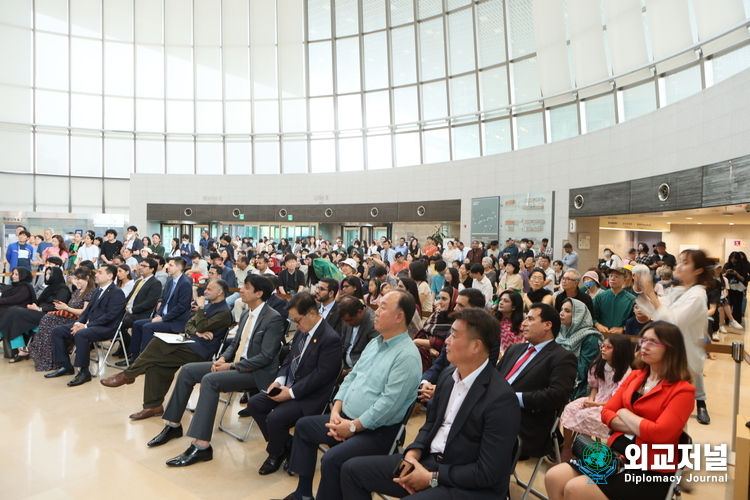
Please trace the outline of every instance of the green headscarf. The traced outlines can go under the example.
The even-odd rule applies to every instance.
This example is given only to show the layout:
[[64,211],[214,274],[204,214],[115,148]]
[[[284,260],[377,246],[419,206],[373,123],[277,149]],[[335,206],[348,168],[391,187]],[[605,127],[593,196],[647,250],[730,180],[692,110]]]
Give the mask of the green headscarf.
[[562,303],[570,302],[572,307],[572,321],[570,327],[562,325],[559,333],[556,338],[556,342],[571,352],[578,358],[580,354],[582,344],[586,337],[590,335],[595,335],[601,344],[604,339],[603,335],[594,327],[591,315],[585,304],[577,299],[568,298]]

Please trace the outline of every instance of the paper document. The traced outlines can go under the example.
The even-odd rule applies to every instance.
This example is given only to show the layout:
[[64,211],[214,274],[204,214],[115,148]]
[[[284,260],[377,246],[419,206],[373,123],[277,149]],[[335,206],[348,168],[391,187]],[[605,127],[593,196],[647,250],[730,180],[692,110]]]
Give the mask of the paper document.
[[183,344],[194,343],[195,341],[191,339],[185,341],[184,338],[181,334],[175,334],[155,332],[154,336],[165,342],[169,344]]

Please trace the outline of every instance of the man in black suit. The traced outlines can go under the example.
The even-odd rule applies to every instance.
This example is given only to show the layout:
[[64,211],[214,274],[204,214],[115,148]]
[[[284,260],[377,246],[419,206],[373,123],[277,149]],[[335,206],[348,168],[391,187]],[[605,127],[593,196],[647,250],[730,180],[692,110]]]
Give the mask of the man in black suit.
[[126,300],[126,314],[122,322],[121,329],[125,342],[125,350],[121,347],[119,351],[121,358],[130,343],[130,335],[128,332],[132,327],[135,321],[148,318],[150,317],[161,297],[162,290],[162,286],[158,279],[154,277],[158,267],[157,261],[152,258],[146,258],[139,264],[138,269],[140,277],[135,283],[133,288]]
[[344,325],[342,329],[344,370],[342,374],[344,376],[350,372],[360,357],[365,348],[370,341],[381,334],[374,328],[374,314],[371,308],[367,306],[360,300],[352,296],[343,296],[338,304],[338,312]]
[[555,338],[559,332],[561,323],[559,315],[553,307],[542,303],[534,303],[531,307],[522,325],[523,334],[528,343],[512,345],[505,353],[498,366],[499,373],[508,381],[515,392],[521,407],[522,419],[520,434],[523,445],[521,455],[528,457],[541,457],[552,451],[552,443],[549,437],[555,418],[555,412],[566,405],[574,388],[577,372],[577,360],[575,355],[555,342]]
[[174,257],[168,261],[165,269],[170,278],[164,291],[161,304],[154,318],[134,321],[132,331],[132,340],[129,348],[131,365],[140,352],[145,349],[148,344],[153,338],[154,332],[173,333],[182,333],[190,316],[190,309],[192,301],[192,284],[190,278],[183,274],[187,262],[181,257]]
[[[277,471],[291,451],[292,438],[289,434],[289,429],[294,426],[299,418],[310,415],[319,415],[328,403],[341,366],[341,338],[319,315],[315,299],[306,291],[294,295],[290,300],[288,306],[289,315],[297,326],[290,353],[285,359],[276,379],[268,388],[266,392],[257,394],[250,399],[246,408],[239,413],[243,416],[253,416],[268,444],[266,449],[269,455],[259,470],[259,475],[266,475]],[[277,387],[279,392],[273,395]]]
[[229,288],[224,280],[212,280],[206,287],[204,295],[196,299],[198,309],[186,324],[185,331],[193,342],[180,344],[171,344],[158,339],[151,342],[131,366],[123,371],[101,380],[101,384],[108,387],[117,387],[127,384],[132,384],[137,376],[145,374],[143,409],[129,416],[131,420],[140,420],[162,414],[164,410],[162,404],[174,378],[174,374],[185,364],[209,360],[219,349],[233,320],[231,312],[226,302]]
[[[95,281],[98,286],[90,302],[76,322],[56,327],[52,332],[53,354],[53,361],[62,364],[61,369],[45,374],[45,378],[53,378],[74,373],[73,366],[79,367],[79,372],[67,385],[73,387],[91,381],[91,375],[89,370],[91,342],[108,340],[113,338],[125,310],[126,301],[124,293],[113,283],[117,274],[116,266],[110,264],[100,267],[95,276]],[[74,365],[70,363],[67,344],[70,340],[74,340],[76,347],[76,356]]]
[[[500,499],[507,493],[512,463],[512,455],[521,418],[518,401],[509,385],[489,362],[489,353],[498,341],[499,322],[484,309],[466,308],[451,315],[455,320],[451,328],[451,334],[446,341],[448,357],[453,366],[444,370],[439,378],[433,404],[429,407],[426,419],[415,440],[403,455],[353,458],[346,462],[341,473],[343,496],[348,500],[369,500],[373,491],[392,496],[425,499]],[[394,481],[395,470],[399,475]]]
[[338,292],[338,282],[331,278],[322,278],[318,284],[315,293],[315,299],[319,304],[319,311],[321,315],[335,331],[341,335],[343,325],[338,310],[338,305],[335,300],[336,295]]
[[191,363],[182,367],[163,417],[166,425],[162,432],[147,444],[151,447],[160,446],[172,439],[184,435],[180,422],[195,384],[200,384],[200,397],[187,435],[196,439],[184,453],[167,461],[167,465],[181,467],[204,461],[212,460],[213,453],[210,444],[220,393],[240,391],[252,388],[265,388],[272,384],[278,371],[279,352],[287,328],[280,315],[265,304],[274,289],[267,277],[249,274],[240,292],[241,299],[249,306],[240,319],[237,335],[223,355],[214,362]]

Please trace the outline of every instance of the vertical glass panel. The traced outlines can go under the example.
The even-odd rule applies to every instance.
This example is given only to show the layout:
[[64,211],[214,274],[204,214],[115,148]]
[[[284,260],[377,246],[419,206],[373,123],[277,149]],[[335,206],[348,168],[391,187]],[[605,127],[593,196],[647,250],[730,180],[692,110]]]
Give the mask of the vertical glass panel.
[[128,178],[133,169],[134,153],[134,142],[131,135],[105,134],[104,143],[104,177]]
[[[32,152],[31,146],[32,142],[32,134],[30,130],[26,129],[5,126],[0,128],[0,149],[3,153],[2,170],[17,172],[32,172],[31,166]],[[7,189],[8,184],[4,184],[7,188],[3,191],[13,191]]]
[[221,2],[222,14],[221,18],[222,26],[223,46],[247,46],[249,43],[249,6],[248,2],[244,0],[224,0]]
[[223,67],[225,83],[225,99],[237,99],[250,100],[249,62],[249,50],[245,47],[223,47]]
[[477,8],[479,60],[480,67],[486,67],[506,61],[505,46],[505,31],[503,7],[503,0],[490,0],[486,2],[478,4]]
[[359,171],[364,169],[364,162],[363,141],[361,137],[354,138],[339,139],[339,159],[340,171]]
[[532,0],[514,0],[507,3],[509,11],[510,21],[510,32],[511,52],[513,58],[518,58],[535,52],[535,38],[533,16]]
[[437,15],[441,14],[443,10],[443,4],[442,0],[420,0],[418,3],[418,13],[419,19],[423,19]]
[[164,122],[165,116],[164,101],[160,100],[146,99],[136,99],[136,125],[135,129],[139,131],[157,131],[164,132]]
[[0,121],[23,123],[33,123],[31,112],[32,108],[32,90],[28,88],[24,88],[4,85],[0,84]]
[[392,144],[391,135],[385,135],[381,136],[372,136],[367,138],[367,166],[368,170],[375,170],[379,169],[392,168]]
[[36,32],[36,83],[37,87],[47,88],[57,90],[68,90],[68,38],[63,36]]
[[35,0],[34,4],[34,8],[36,16],[35,21],[35,26],[37,30],[50,31],[64,34],[68,34],[68,15],[67,2],[58,0]]
[[105,54],[104,75],[104,93],[108,95],[114,95],[132,97],[134,94],[134,49],[132,44],[128,44],[111,42],[105,42],[104,47]]
[[166,104],[167,118],[166,122],[167,132],[174,133],[194,133],[194,105],[193,101],[186,101],[168,100]]
[[217,46],[221,45],[221,12],[222,4],[221,0],[194,0],[194,44],[197,46]]
[[419,133],[403,133],[395,135],[396,147],[396,166],[399,167],[417,165],[421,163],[420,156],[420,142]]
[[310,91],[310,96],[329,95],[333,95],[332,57],[331,46],[330,42],[309,43],[308,47],[309,51]]
[[472,9],[464,9],[448,16],[450,68],[450,73],[453,75],[475,70],[474,41]]
[[251,56],[254,99],[272,99],[278,97],[277,80],[276,55],[276,49],[274,45],[252,46]]
[[567,106],[551,109],[549,114],[550,120],[551,138],[551,142],[570,138],[578,135],[578,117],[577,104],[573,104]]
[[413,0],[390,0],[391,20],[391,26],[397,26],[412,22],[414,19],[414,12],[413,10],[414,4]]
[[192,49],[189,47],[167,46],[166,51],[167,77],[167,97],[174,99],[193,99],[193,70]]
[[152,45],[136,45],[136,95],[139,97],[164,97],[164,70],[163,47]]
[[32,0],[18,0],[10,2],[4,2],[0,3],[0,17],[4,23],[28,28],[32,28],[32,23],[33,7]]
[[196,107],[196,133],[210,133],[220,134],[224,132],[223,122],[222,101],[209,101],[207,102],[197,102]]
[[274,100],[275,101],[254,101],[254,125],[256,133],[279,133],[279,114],[278,101]]
[[541,98],[541,90],[538,71],[537,58],[533,57],[513,64],[512,69],[513,69],[514,91],[515,103],[523,103]]
[[162,31],[163,25],[162,18],[163,4],[163,0],[134,0],[135,22],[135,39],[137,43],[163,44],[163,35]]
[[336,164],[335,141],[331,139],[329,140],[316,140],[310,141],[311,149],[311,169],[312,173],[330,172],[336,171]]
[[335,14],[336,22],[336,37],[342,37],[357,34],[359,29],[357,0],[335,0],[335,6],[336,10]]
[[224,173],[223,160],[223,144],[221,139],[215,140],[202,140],[198,139],[196,143],[196,174],[207,174],[220,175]]
[[451,116],[460,115],[477,111],[476,78],[474,74],[450,79],[451,87]]
[[36,102],[35,111],[36,116],[35,120],[37,124],[67,127],[69,123],[69,115],[68,94],[63,92],[46,91],[38,90],[34,93]]
[[480,156],[480,141],[479,124],[457,127],[453,127],[453,142],[454,152],[453,156],[454,160],[458,160],[470,158],[475,158]]
[[[306,85],[304,57],[305,51],[305,44],[301,42],[287,43],[279,45],[279,70],[282,98],[302,97],[306,96]],[[356,64],[359,65],[358,59]]]
[[402,88],[394,89],[394,100],[395,124],[412,123],[419,121],[419,116],[417,90],[416,87],[408,87]]
[[485,131],[485,146],[484,151],[485,155],[490,155],[508,152],[512,150],[511,127],[509,118],[485,123],[484,127]]
[[370,90],[388,88],[388,74],[387,51],[386,32],[380,32],[364,36],[364,41],[365,89]]
[[392,37],[392,59],[393,85],[397,86],[409,84],[416,82],[416,64],[414,38],[414,25],[394,29],[391,31]]
[[656,109],[656,94],[654,82],[650,82],[645,84],[623,90],[624,104],[624,120],[628,120],[640,116]]
[[164,147],[164,140],[159,137],[143,137],[139,135],[136,140],[136,160],[135,171],[138,173],[151,173],[164,174],[164,159],[165,154]]
[[102,5],[103,12],[104,36],[105,40],[111,40],[133,42],[133,4],[131,1],[113,0],[103,0]]
[[[750,46],[745,46],[734,51],[724,55],[716,57],[712,60],[713,76],[714,84],[722,81],[750,67]],[[750,17],[750,0],[746,0],[747,6],[748,17]]]
[[362,112],[361,97],[359,93],[354,95],[342,96],[338,97],[338,126],[339,130],[356,129],[362,128]]
[[67,134],[43,133],[36,133],[36,173],[59,174],[64,175],[68,174],[68,138]]
[[307,116],[306,101],[303,99],[298,99],[294,100],[282,100],[282,120],[283,132],[302,132],[307,131]]
[[316,40],[331,39],[331,10],[330,0],[308,0],[308,40],[312,41]]
[[194,168],[194,144],[192,138],[169,137],[166,143],[167,174],[187,174],[191,175],[195,173]]
[[[0,51],[0,67],[4,70],[0,72],[0,83],[4,83],[20,85],[32,87],[32,32],[29,30],[0,24],[0,47],[13,47],[13,50],[4,50]],[[36,57],[42,57],[48,63],[44,53]]]
[[335,129],[334,122],[333,97],[326,97],[324,98],[314,98],[309,100],[310,110],[310,131],[330,131]]
[[102,102],[102,97],[89,95],[75,94],[71,94],[71,126],[76,127],[84,128],[101,129],[103,125]]
[[90,178],[70,178],[71,204],[71,211],[74,213],[103,213],[103,183],[102,179]]
[[443,18],[438,18],[419,24],[420,46],[420,54],[421,80],[424,81],[445,77],[445,61],[443,31]]
[[423,132],[425,163],[437,163],[450,161],[450,146],[449,131],[446,127],[445,129],[431,130]]
[[695,66],[686,70],[669,75],[665,78],[666,104],[670,104],[700,92],[702,87],[700,70],[700,66]]
[[226,173],[232,175],[246,175],[252,173],[251,163],[251,144],[247,138],[243,139],[233,139],[227,138],[225,142],[225,147],[226,155],[225,159],[226,165]]
[[336,41],[337,72],[337,93],[342,94],[354,92],[359,92],[361,89],[360,82],[359,37],[353,37]]
[[227,101],[225,104],[225,125],[227,134],[248,134],[252,133],[251,120],[251,103],[248,101]]
[[363,22],[363,26],[364,32],[369,32],[386,28],[385,0],[371,0],[367,2],[362,2]]
[[69,212],[70,195],[69,190],[69,182],[56,177],[42,176],[35,177],[35,189],[36,211],[43,212]]
[[102,175],[102,138],[98,135],[71,135],[71,175],[76,176],[99,177]]
[[533,113],[516,117],[516,131],[518,143],[518,149],[522,149],[539,145],[544,144],[544,132],[543,117],[542,113]]
[[195,48],[196,68],[196,99],[222,99],[221,60],[221,48],[207,48]]
[[24,175],[4,174],[0,173],[0,184],[5,185],[14,185],[14,189],[7,192],[0,199],[0,210],[19,211],[26,211],[31,212],[35,210],[34,203],[34,176],[28,175]]
[[448,10],[453,10],[469,4],[471,0],[448,0]]
[[290,173],[307,173],[307,158],[308,154],[307,141],[301,140],[294,141],[290,140],[287,140],[282,142],[283,152],[283,171],[285,174]]
[[187,2],[183,0],[165,0],[165,18],[167,21],[164,28],[164,36],[165,44],[170,45],[180,45],[189,46],[193,44],[192,32],[193,22],[192,2]]
[[74,35],[86,37],[101,38],[101,5],[100,0],[70,0],[70,14],[71,34]]
[[83,39],[71,38],[71,90],[73,91],[102,94],[102,42],[98,40]]
[[422,111],[424,120],[430,120],[444,118],[448,116],[447,104],[447,100],[446,80],[436,82],[422,85]]
[[585,108],[586,128],[587,134],[610,126],[615,125],[615,108],[614,97],[611,93],[597,98],[584,101]]
[[390,101],[388,91],[384,91],[380,92],[374,92],[365,94],[366,106],[366,125],[371,128],[374,127],[387,126],[391,124],[390,111]]
[[482,105],[484,110],[496,109],[508,105],[508,93],[507,66],[504,66],[483,71],[480,74],[482,81]]

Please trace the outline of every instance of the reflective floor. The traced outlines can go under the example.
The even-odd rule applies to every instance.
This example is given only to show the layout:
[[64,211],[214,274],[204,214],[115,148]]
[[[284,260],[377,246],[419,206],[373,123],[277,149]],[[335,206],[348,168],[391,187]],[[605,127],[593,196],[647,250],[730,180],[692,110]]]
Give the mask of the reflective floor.
[[[296,487],[296,480],[281,471],[269,476],[261,476],[256,473],[266,456],[264,441],[256,428],[244,444],[218,430],[214,435],[214,460],[182,469],[168,468],[164,461],[183,452],[190,445],[190,438],[176,439],[159,448],[149,449],[145,444],[161,430],[162,422],[158,417],[138,422],[130,422],[127,415],[141,409],[143,379],[139,378],[133,385],[112,389],[101,386],[96,377],[92,382],[76,388],[65,386],[71,376],[45,380],[42,373],[35,372],[30,361],[14,364],[0,360],[0,426],[2,437],[0,460],[1,497],[11,499],[63,500],[157,498],[161,500],[214,499],[220,497],[238,500],[283,498]],[[705,371],[712,423],[709,427],[697,424],[693,416],[687,428],[696,443],[729,443],[730,433],[734,364],[728,356],[718,355],[717,361],[707,361]],[[731,496],[731,483],[697,484],[684,498],[720,500]],[[741,414],[750,415],[750,370],[744,366]],[[407,442],[412,440],[424,419],[423,413],[411,418]],[[528,478],[531,470],[529,463],[518,464],[521,478]],[[249,420],[236,421],[236,402],[230,425],[246,425]],[[521,497],[520,489],[512,487],[513,499]],[[543,475],[536,480],[537,487],[543,491]],[[185,414],[183,424],[189,423],[190,415]],[[729,477],[733,477],[733,468],[729,467]],[[116,373],[111,367],[106,374]]]

